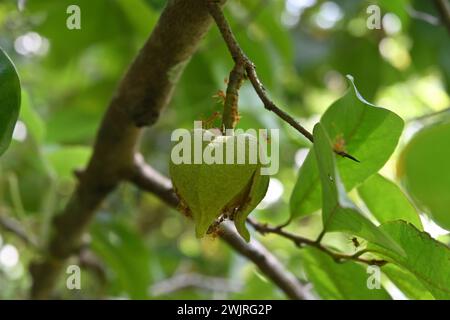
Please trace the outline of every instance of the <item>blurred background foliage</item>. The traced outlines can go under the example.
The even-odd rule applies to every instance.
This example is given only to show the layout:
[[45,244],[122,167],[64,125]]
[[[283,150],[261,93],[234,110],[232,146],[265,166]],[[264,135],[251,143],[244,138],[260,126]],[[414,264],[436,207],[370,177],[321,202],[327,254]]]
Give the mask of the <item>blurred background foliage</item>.
[[[89,158],[96,129],[119,80],[153,28],[166,0],[69,0],[27,1],[1,0],[0,5],[0,45],[14,61],[21,77],[23,87],[20,120],[16,126],[13,144],[0,161],[0,214],[18,220],[29,237],[43,242],[49,235],[49,221],[54,214],[63,208],[76,183],[73,171],[84,166]],[[380,173],[396,181],[397,157],[416,131],[430,123],[446,121],[450,114],[443,111],[450,106],[450,43],[446,28],[438,24],[438,15],[431,1],[416,0],[380,1],[347,0],[333,1],[310,0],[228,0],[226,13],[242,47],[256,65],[259,75],[276,103],[311,129],[328,106],[347,90],[346,74],[352,74],[361,93],[368,101],[394,111],[407,122],[399,148]],[[173,299],[246,298],[281,299],[285,296],[250,263],[217,239],[196,240],[192,223],[151,196],[124,184],[106,202],[92,224],[88,241],[93,252],[82,254],[71,262],[83,266],[82,291],[59,290],[59,298],[168,298]],[[206,120],[222,107],[214,95],[225,88],[225,80],[233,64],[217,30],[213,28],[187,67],[176,90],[175,97],[156,125],[146,131],[141,150],[152,166],[167,174],[171,131],[178,127],[190,128],[196,119]],[[257,97],[247,83],[240,93],[241,128],[282,128],[280,170],[271,180],[268,194],[253,215],[260,220],[278,224],[289,218],[289,200],[298,170],[306,156],[309,143],[295,131],[263,109]],[[340,265],[310,249],[302,252],[286,241],[270,235],[263,237],[251,234],[261,240],[302,280],[320,284],[314,288],[322,298],[379,298],[430,297],[419,290],[408,291],[407,280],[401,294],[388,279],[384,283],[386,290],[371,293],[366,290],[337,283],[349,276],[365,278],[365,270],[357,264]],[[0,298],[26,298],[31,279],[27,268],[30,260],[40,255],[37,248],[0,228]],[[307,237],[315,237],[322,228],[319,212],[292,222],[290,229]],[[82,15],[82,30],[66,29],[66,8],[71,4],[79,4]],[[377,31],[366,28],[367,8],[371,3],[381,7],[382,28]],[[350,236],[333,234],[326,237],[327,242],[349,252],[354,251]],[[428,218],[422,218],[425,230],[445,242],[447,233]],[[448,139],[440,143],[441,157],[450,157]],[[401,279],[402,270],[393,266],[389,271]]]

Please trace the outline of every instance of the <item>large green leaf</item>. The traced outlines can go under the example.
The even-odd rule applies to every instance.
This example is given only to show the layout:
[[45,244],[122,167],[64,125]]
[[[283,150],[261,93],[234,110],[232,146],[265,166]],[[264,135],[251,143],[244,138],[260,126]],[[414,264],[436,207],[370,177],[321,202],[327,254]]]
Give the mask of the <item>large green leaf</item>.
[[383,223],[400,219],[412,223],[419,229],[423,229],[419,215],[416,209],[407,197],[401,190],[398,185],[379,174],[375,174],[366,180],[363,184],[358,187],[358,193],[368,208],[379,222]]
[[389,295],[383,288],[370,290],[367,285],[368,275],[362,265],[353,262],[337,263],[329,256],[317,249],[313,248],[307,248],[302,251],[303,265],[308,279],[313,285],[315,291],[324,299],[332,299],[345,300],[349,299],[368,300],[379,300],[390,299]]
[[20,107],[21,95],[21,89],[19,77],[12,62],[5,52],[0,47],[0,155],[4,153],[10,144],[16,121],[18,117]]
[[323,228],[325,232],[336,231],[348,232],[358,236],[391,250],[402,253],[401,249],[398,245],[375,226],[371,221],[367,219],[351,201],[347,196],[338,171],[336,165],[335,156],[330,141],[324,128],[320,122],[314,127],[314,139],[315,141],[314,148],[319,170],[322,186],[322,195],[323,203],[322,208]]
[[383,272],[400,290],[404,295],[410,299],[417,300],[430,300],[435,298],[433,296],[422,284],[413,274],[408,271],[393,264],[387,264],[381,268]]
[[[337,164],[343,183],[348,191],[381,169],[396,147],[403,128],[403,120],[393,112],[370,104],[361,97],[351,80],[351,89],[341,98],[331,105],[322,117],[321,122],[335,146],[344,148],[347,152],[357,158],[360,162],[352,161],[346,158],[338,158]],[[299,172],[298,179],[290,199],[291,214],[293,218],[309,214],[320,208],[320,192],[319,175],[315,161],[314,155],[311,151]]]
[[399,255],[394,252],[385,249],[373,244],[368,243],[368,249],[376,251],[385,259],[412,273],[433,295],[437,299],[450,299],[450,249],[445,245],[433,239],[430,235],[415,228],[414,226],[403,221],[396,221],[381,225],[380,229],[396,241],[402,248],[405,253],[404,255]]
[[448,161],[450,158],[450,123],[446,122],[426,127],[414,136],[402,153],[398,163],[398,174],[404,184],[406,189],[421,209],[427,213],[442,227],[450,230],[450,170],[448,170]]

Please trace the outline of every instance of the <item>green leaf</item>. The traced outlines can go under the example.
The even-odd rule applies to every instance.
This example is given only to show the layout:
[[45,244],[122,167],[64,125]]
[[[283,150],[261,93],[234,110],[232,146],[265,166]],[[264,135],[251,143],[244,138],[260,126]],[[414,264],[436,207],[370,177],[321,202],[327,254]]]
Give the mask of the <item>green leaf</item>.
[[405,255],[399,255],[394,252],[385,249],[373,244],[368,244],[367,248],[376,252],[383,258],[412,273],[433,295],[437,299],[450,299],[450,250],[446,245],[439,242],[434,239],[428,234],[417,229],[414,226],[403,221],[396,221],[384,224],[380,226],[380,230],[386,233],[400,245],[405,253]]
[[338,171],[336,165],[335,156],[330,141],[324,128],[320,122],[314,128],[314,149],[319,169],[322,186],[322,195],[323,203],[322,208],[323,228],[325,232],[338,231],[347,232],[361,237],[369,241],[400,253],[402,252],[401,248],[367,219],[351,201],[347,196]]
[[383,223],[396,220],[402,220],[414,224],[418,229],[423,230],[422,224],[417,210],[407,197],[402,191],[398,185],[379,174],[375,174],[366,180],[363,184],[358,187],[358,193],[363,200],[367,207],[379,222]]
[[306,215],[312,213],[320,208],[321,198],[320,186],[317,185],[320,181],[320,177],[317,165],[316,157],[314,155],[314,151],[310,150],[304,162],[299,171],[298,177],[290,199],[290,206],[291,218],[294,218]]
[[412,273],[393,264],[386,264],[382,269],[383,273],[388,277],[390,281],[396,285],[402,292],[404,294],[410,299],[417,300],[431,300],[435,298],[433,296],[422,284]]
[[91,148],[84,146],[67,146],[46,152],[45,156],[51,165],[56,175],[61,179],[71,179],[75,176],[73,174],[74,170],[84,168],[92,152]]
[[4,153],[10,144],[16,121],[19,113],[21,97],[21,89],[19,77],[15,68],[12,62],[5,52],[0,47],[0,155]]
[[[360,163],[344,158],[337,159],[337,166],[341,175],[345,188],[349,191],[357,185],[381,169],[393,152],[397,144],[403,128],[403,120],[394,113],[386,109],[374,106],[364,100],[358,92],[350,76],[351,89],[341,98],[331,105],[322,117],[321,122],[333,143],[342,147],[345,151],[358,159]],[[319,176],[313,153],[310,151],[298,176],[297,182],[292,193],[290,202],[291,214],[293,218],[310,214],[319,209],[321,202]]]
[[402,181],[406,189],[420,209],[430,215],[433,220],[443,228],[450,230],[450,215],[449,211],[450,205],[450,170],[448,170],[448,161],[450,158],[450,122],[444,122],[427,127],[417,133],[411,140],[403,151],[398,161],[398,176]]
[[324,299],[332,299],[345,300],[349,299],[366,300],[381,300],[390,299],[389,295],[384,288],[372,290],[368,289],[367,283],[368,275],[362,265],[353,262],[337,263],[332,258],[316,248],[306,248],[302,250],[303,265],[308,279],[313,285],[315,291]]

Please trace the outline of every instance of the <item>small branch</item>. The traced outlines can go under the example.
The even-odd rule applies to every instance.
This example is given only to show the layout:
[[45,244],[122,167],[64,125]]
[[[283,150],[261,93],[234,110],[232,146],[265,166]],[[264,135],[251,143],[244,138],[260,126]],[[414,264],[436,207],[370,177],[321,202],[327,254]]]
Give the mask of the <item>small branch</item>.
[[36,249],[39,249],[39,246],[37,240],[24,229],[20,223],[14,219],[6,216],[6,215],[0,213],[0,229],[4,229],[4,230],[13,234],[23,241],[26,244]]
[[337,262],[340,263],[348,261],[353,261],[363,263],[369,265],[377,265],[382,266],[388,262],[384,260],[371,259],[367,259],[361,258],[362,255],[369,252],[368,250],[363,250],[359,251],[352,255],[348,255],[339,253],[332,250],[321,244],[320,241],[308,239],[283,230],[282,228],[278,227],[272,227],[265,224],[261,224],[251,219],[247,219],[248,223],[253,226],[254,229],[263,235],[269,233],[275,234],[280,236],[293,242],[296,246],[301,248],[307,246],[315,247],[331,257]]
[[449,33],[450,33],[450,5],[448,1],[446,0],[434,0],[434,4],[440,16],[441,23],[446,27]]
[[425,22],[430,24],[434,26],[438,26],[440,22],[438,18],[433,15],[423,12],[416,10],[413,6],[409,5],[408,4],[405,8],[407,13],[409,14],[411,18],[417,19]]
[[239,90],[245,77],[245,66],[241,63],[237,62],[231,72],[228,80],[228,84],[226,92],[222,121],[223,127],[226,129],[233,129],[237,123],[239,119],[238,104],[239,94]]
[[443,115],[447,113],[450,113],[450,107],[434,112],[419,116],[411,119],[413,121],[420,121],[424,120],[437,116]]
[[84,268],[91,271],[97,278],[102,288],[106,287],[107,281],[107,271],[104,264],[101,260],[91,249],[89,245],[85,245],[80,248],[79,255],[79,259],[80,267]]
[[223,224],[220,234],[223,239],[233,248],[238,252],[246,257],[259,267],[261,271],[292,299],[309,300],[315,300],[316,298],[310,292],[309,288],[298,280],[296,276],[289,271],[279,260],[258,241],[253,238],[250,243],[246,243],[243,239],[228,222]]
[[[314,299],[307,288],[288,270],[280,263],[278,259],[261,244],[253,238],[250,243],[246,243],[231,224],[223,223],[219,232],[220,237],[227,242],[230,246],[253,262],[261,271],[292,299]],[[171,181],[143,162],[142,158],[138,157],[134,170],[129,176],[129,180],[142,190],[155,194],[157,196],[167,204],[172,207],[177,208],[179,204],[179,201],[172,189]]]
[[125,179],[124,175],[129,172],[134,163],[134,157],[142,132],[142,127],[155,124],[162,110],[170,101],[177,82],[191,57],[196,51],[201,41],[213,22],[206,7],[201,0],[168,0],[154,29],[121,81],[108,107],[98,131],[91,158],[81,177],[75,190],[62,212],[53,219],[51,236],[45,254],[41,260],[33,262],[29,267],[34,281],[31,290],[31,297],[35,299],[45,299],[51,296],[67,259],[78,251],[82,237],[104,199]]
[[266,109],[273,112],[297,130],[309,140],[313,143],[313,137],[311,133],[302,126],[294,119],[289,115],[277,107],[270,99],[267,95],[265,90],[256,72],[254,64],[250,60],[245,54],[238,43],[219,5],[213,0],[205,0],[211,15],[214,19],[219,29],[231,55],[236,64],[240,64],[244,65],[249,79],[257,94],[263,103]]
[[316,243],[320,244],[322,240],[325,235],[326,231],[325,227],[324,230],[321,231],[321,232],[315,241]]
[[129,181],[143,190],[152,193],[162,200],[163,202],[172,207],[178,207],[179,201],[175,194],[173,190],[171,180],[161,174],[150,166],[146,164],[142,155],[138,154],[135,157],[135,165],[134,169],[130,174],[128,178]]
[[[255,91],[266,109],[276,114],[280,118],[290,125],[310,141],[313,142],[313,135],[289,114],[279,108],[268,96],[264,87],[257,74],[255,65],[253,63],[246,55],[238,43],[223,13],[221,8],[215,0],[204,0],[212,17],[215,21],[231,55],[236,65],[241,65],[245,66],[246,73]],[[335,151],[337,154],[350,159],[354,161],[359,162],[356,158],[342,151]]]

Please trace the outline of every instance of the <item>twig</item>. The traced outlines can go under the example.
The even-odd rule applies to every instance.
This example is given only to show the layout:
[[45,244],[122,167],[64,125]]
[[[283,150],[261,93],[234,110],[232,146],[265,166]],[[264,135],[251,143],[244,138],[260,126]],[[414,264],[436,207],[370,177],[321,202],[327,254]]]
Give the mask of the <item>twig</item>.
[[13,234],[23,241],[25,244],[29,245],[35,249],[40,249],[37,241],[34,236],[30,235],[22,226],[19,222],[12,218],[8,217],[0,212],[0,228],[4,230]]
[[[86,169],[80,176],[78,185],[62,213],[54,216],[52,235],[42,260],[36,261],[29,266],[33,281],[31,297],[35,299],[44,299],[50,297],[65,264],[70,256],[79,252],[81,239],[101,203],[116,187],[122,181],[133,177],[137,185],[139,181],[142,188],[152,190],[164,200],[175,205],[179,200],[167,189],[168,183],[166,178],[161,185],[156,181],[142,181],[141,178],[128,174],[134,170],[135,154],[142,131],[141,127],[155,123],[161,111],[169,102],[176,83],[189,59],[196,50],[203,36],[208,30],[212,20],[202,1],[196,0],[175,0],[169,1],[150,37],[126,74],[115,94],[101,123],[93,150],[93,154]],[[248,244],[233,229],[224,224],[222,237],[232,247],[255,263],[273,282],[292,299],[305,299],[310,297],[309,293],[291,273],[269,252],[259,243],[254,241]],[[142,174],[149,171],[142,169]]]
[[79,259],[80,267],[84,268],[91,271],[97,278],[99,282],[100,286],[102,290],[106,287],[107,283],[107,271],[105,268],[105,266],[98,256],[92,251],[89,244],[87,244],[80,248]]
[[214,19],[219,29],[231,55],[236,64],[240,64],[244,65],[249,79],[256,92],[263,103],[266,109],[273,112],[296,129],[309,140],[313,143],[313,137],[311,133],[302,126],[294,119],[289,115],[277,107],[270,99],[267,95],[263,86],[257,75],[254,64],[250,60],[243,51],[237,41],[219,5],[213,0],[205,0],[211,15]]
[[[314,299],[308,289],[288,270],[280,263],[278,259],[261,244],[253,238],[250,243],[246,243],[242,238],[230,224],[225,223],[220,226],[219,234],[230,246],[253,262],[269,278],[292,299]],[[138,159],[134,171],[129,177],[130,181],[141,189],[156,195],[167,204],[172,207],[177,208],[179,204],[179,201],[172,189],[171,181],[149,166]]]
[[[267,3],[271,0],[259,0],[259,1],[253,8],[249,9],[247,15],[243,18],[236,22],[236,27],[234,28],[234,32],[235,34],[239,34],[243,31],[245,31],[250,24],[255,20],[256,20],[261,13],[267,8]],[[223,40],[220,38],[216,38],[207,46],[210,47],[215,47],[217,44],[222,43]],[[240,10],[244,10],[244,8],[239,8]]]
[[450,33],[450,5],[448,1],[446,0],[434,0],[434,4],[440,16],[441,23],[446,27],[449,33]]
[[434,26],[438,26],[440,22],[438,18],[428,13],[416,10],[414,7],[410,5],[406,5],[405,8],[407,12],[411,17],[416,19],[421,20]]
[[79,250],[80,241],[102,201],[125,179],[125,175],[134,164],[134,156],[142,132],[141,127],[155,123],[161,111],[169,102],[177,82],[186,64],[197,49],[200,42],[211,26],[212,20],[202,1],[196,0],[174,0],[168,2],[159,19],[151,35],[125,75],[113,97],[101,123],[93,150],[93,154],[85,171],[80,177],[77,187],[62,213],[55,215],[52,226],[52,235],[45,255],[41,261],[36,261],[30,265],[33,282],[31,297],[35,299],[44,299],[50,297],[67,259]]
[[[280,118],[289,124],[311,142],[315,141],[312,134],[290,115],[278,107],[268,96],[264,87],[257,74],[255,65],[253,63],[246,55],[238,43],[219,5],[216,0],[205,0],[211,15],[214,19],[219,30],[236,65],[241,65],[245,66],[246,73],[255,91],[266,109],[276,114]],[[354,161],[359,162],[356,158],[342,151],[335,151],[337,154],[350,159]]]
[[263,235],[269,233],[275,234],[280,236],[293,242],[296,246],[301,248],[307,246],[315,247],[328,255],[333,258],[336,262],[341,263],[347,261],[354,261],[370,265],[377,265],[382,266],[388,262],[384,260],[371,259],[367,259],[361,258],[362,255],[369,252],[368,250],[363,250],[359,251],[352,255],[342,254],[334,251],[321,244],[320,241],[308,239],[283,230],[283,228],[277,227],[273,227],[266,224],[262,224],[257,222],[252,219],[247,219],[248,223],[253,226],[254,229]]
[[450,113],[450,107],[434,112],[419,116],[411,119],[411,120],[416,121],[420,121],[437,116],[444,115],[442,114]]
[[228,244],[238,252],[253,262],[261,271],[265,275],[271,280],[292,299],[296,299],[313,300],[317,299],[310,291],[310,286],[300,283],[299,279],[281,263],[276,256],[275,256],[257,240],[253,238],[251,239],[250,243],[246,243],[242,237],[237,233],[234,226],[231,226],[229,220],[222,225],[220,233],[222,238],[226,240]]
[[239,90],[245,77],[245,66],[241,63],[237,62],[231,72],[228,81],[224,105],[222,120],[223,127],[226,129],[234,129],[235,126],[239,119],[238,105],[239,95]]

